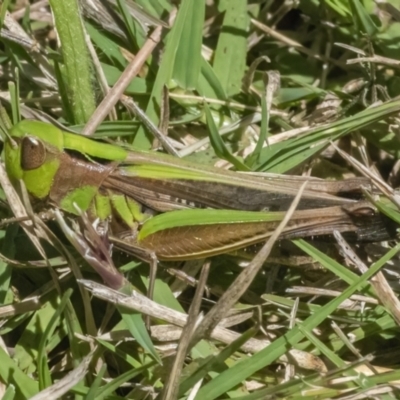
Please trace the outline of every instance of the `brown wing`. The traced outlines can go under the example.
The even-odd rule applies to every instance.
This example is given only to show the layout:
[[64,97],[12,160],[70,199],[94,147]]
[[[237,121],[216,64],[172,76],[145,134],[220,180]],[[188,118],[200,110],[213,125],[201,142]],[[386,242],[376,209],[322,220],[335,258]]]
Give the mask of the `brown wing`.
[[[187,226],[170,228],[159,231],[144,238],[137,244],[149,251],[154,251],[160,260],[183,260],[201,258],[225,253],[264,241],[270,237],[280,222],[269,222],[235,223]],[[393,233],[383,219],[383,216],[377,213],[366,202],[358,202],[352,211],[339,206],[320,209],[296,211],[281,235],[281,239],[289,239],[332,234],[334,230],[345,233],[352,233],[357,240],[368,241],[380,241],[390,239]],[[357,208],[369,209],[369,214],[357,215]],[[130,243],[126,242],[121,244],[126,250]],[[121,246],[117,242],[117,248]]]
[[[285,182],[285,177],[281,176],[275,185],[273,180],[268,181],[269,189],[265,187],[263,178],[257,178],[260,185],[257,189],[257,181],[254,176],[249,176],[249,180],[254,181],[252,187],[239,186],[232,177],[232,184],[227,183],[182,179],[158,179],[124,175],[120,170],[115,170],[103,181],[103,187],[120,192],[131,197],[157,211],[168,211],[176,209],[199,207],[207,207],[221,209],[230,209],[254,211],[265,210],[287,210],[304,179],[299,178],[298,183],[292,178]],[[368,180],[363,178],[352,179],[339,182],[311,179],[299,204],[299,209],[316,208],[339,205],[351,204],[357,199],[363,198],[360,187],[370,184]],[[229,174],[226,181],[229,182]]]

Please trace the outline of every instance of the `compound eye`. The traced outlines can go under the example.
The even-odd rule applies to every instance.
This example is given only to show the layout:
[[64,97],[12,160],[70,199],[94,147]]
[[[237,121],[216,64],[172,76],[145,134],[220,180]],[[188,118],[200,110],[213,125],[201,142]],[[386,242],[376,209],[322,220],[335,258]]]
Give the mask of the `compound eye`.
[[46,150],[44,145],[41,141],[34,137],[27,136],[22,139],[21,146],[21,168],[26,171],[36,169],[43,165],[45,161],[46,157]]

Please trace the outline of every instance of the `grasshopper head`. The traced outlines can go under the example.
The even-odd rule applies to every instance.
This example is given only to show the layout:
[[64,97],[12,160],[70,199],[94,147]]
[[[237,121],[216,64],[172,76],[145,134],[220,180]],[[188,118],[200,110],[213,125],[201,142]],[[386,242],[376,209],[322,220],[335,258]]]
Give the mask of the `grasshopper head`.
[[12,128],[10,132],[10,137],[5,144],[5,162],[7,173],[12,181],[19,180],[23,180],[29,193],[35,197],[41,199],[47,197],[50,191],[54,176],[58,169],[59,165],[59,160],[57,156],[63,149],[63,133],[57,128],[49,124],[37,121],[30,121],[26,120],[19,123]]

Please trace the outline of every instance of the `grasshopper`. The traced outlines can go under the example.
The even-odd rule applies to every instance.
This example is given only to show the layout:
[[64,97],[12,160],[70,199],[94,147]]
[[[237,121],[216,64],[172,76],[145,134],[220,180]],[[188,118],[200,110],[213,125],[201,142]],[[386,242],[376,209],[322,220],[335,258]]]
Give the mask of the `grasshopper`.
[[342,232],[353,232],[359,240],[377,241],[387,239],[390,233],[383,221],[383,217],[368,203],[364,201],[360,186],[372,188],[367,178],[356,178],[339,181],[328,181],[316,178],[270,174],[256,175],[223,170],[212,167],[207,167],[158,153],[133,150],[63,131],[47,123],[25,120],[14,126],[5,145],[5,161],[7,172],[12,180],[22,180],[32,198],[41,203],[75,214],[78,208],[94,218],[111,221],[112,239],[120,248],[127,250],[136,248],[155,253],[159,260],[183,260],[207,257],[228,252],[264,241],[272,234],[305,179],[308,183],[297,210],[282,234],[282,239],[330,234],[334,229]]

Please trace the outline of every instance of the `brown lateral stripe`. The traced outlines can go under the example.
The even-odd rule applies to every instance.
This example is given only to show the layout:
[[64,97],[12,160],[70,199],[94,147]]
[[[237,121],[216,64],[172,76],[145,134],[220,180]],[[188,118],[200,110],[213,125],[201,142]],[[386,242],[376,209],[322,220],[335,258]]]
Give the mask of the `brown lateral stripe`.
[[49,195],[50,199],[56,206],[60,206],[61,202],[70,191],[85,186],[93,186],[99,189],[106,178],[115,168],[117,166],[112,164],[104,165],[75,158],[64,152],[59,155],[60,166],[54,178],[51,190]]

